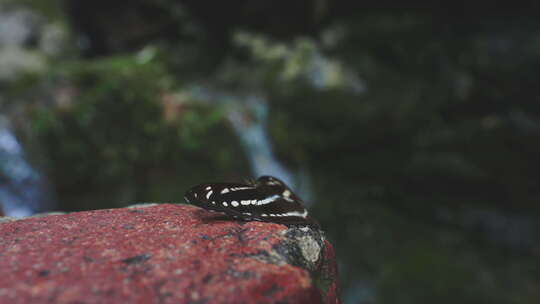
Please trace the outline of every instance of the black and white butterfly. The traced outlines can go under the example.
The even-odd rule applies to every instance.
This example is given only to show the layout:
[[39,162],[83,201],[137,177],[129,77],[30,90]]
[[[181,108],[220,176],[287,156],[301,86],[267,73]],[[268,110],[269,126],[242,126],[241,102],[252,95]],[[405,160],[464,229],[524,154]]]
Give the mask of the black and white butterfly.
[[301,199],[295,194],[291,190],[287,185],[277,178],[270,176],[262,176],[253,183],[248,184],[234,183],[213,183],[197,185],[186,192],[185,197],[186,202],[190,203],[208,210],[222,212],[231,217],[248,221],[263,221],[287,224],[317,224],[308,214],[308,211],[303,207]]

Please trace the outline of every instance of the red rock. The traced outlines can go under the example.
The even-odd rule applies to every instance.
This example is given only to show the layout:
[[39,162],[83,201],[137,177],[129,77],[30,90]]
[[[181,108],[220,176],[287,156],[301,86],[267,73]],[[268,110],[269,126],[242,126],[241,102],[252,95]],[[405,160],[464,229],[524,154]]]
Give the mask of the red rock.
[[162,204],[143,207],[101,210],[30,218],[0,222],[0,303],[239,303],[339,303],[336,267],[333,249],[318,229],[291,227],[271,223],[255,222],[239,222],[216,218],[216,215],[193,206]]

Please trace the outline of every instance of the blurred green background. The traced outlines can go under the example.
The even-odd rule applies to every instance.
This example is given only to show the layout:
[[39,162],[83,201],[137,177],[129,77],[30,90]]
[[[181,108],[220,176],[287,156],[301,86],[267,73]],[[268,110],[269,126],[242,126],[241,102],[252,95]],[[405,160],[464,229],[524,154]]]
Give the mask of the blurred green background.
[[540,23],[535,6],[491,6],[453,2],[416,1],[409,3],[382,1],[355,2],[322,0],[304,1],[201,1],[143,0],[121,1],[0,0],[0,200],[7,215],[57,210],[72,211],[126,206],[138,202],[183,202],[184,191],[195,184],[214,181],[241,181],[261,173],[283,174],[306,200],[312,213],[321,223],[338,254],[344,303],[540,303],[539,231],[540,165],[540,100],[538,74],[540,70]]

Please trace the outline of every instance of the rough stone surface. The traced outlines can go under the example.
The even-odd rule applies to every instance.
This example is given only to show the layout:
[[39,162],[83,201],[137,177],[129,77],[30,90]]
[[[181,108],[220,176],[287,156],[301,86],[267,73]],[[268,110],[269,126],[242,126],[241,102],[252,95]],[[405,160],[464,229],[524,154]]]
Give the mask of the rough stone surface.
[[0,222],[0,303],[339,303],[336,265],[333,249],[319,230],[305,227],[288,227],[274,223],[232,221],[193,206],[161,204],[36,217]]

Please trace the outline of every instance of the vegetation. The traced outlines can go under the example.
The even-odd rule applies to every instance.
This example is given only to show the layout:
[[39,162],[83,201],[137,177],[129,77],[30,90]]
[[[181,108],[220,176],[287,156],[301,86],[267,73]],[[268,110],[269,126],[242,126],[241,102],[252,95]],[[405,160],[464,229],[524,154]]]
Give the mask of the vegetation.
[[[262,1],[214,3],[212,10],[190,1],[72,1],[44,8],[40,1],[28,1],[24,4],[50,23],[61,24],[69,36],[62,44],[63,55],[47,56],[47,69],[21,75],[7,84],[2,100],[25,100],[18,105],[28,118],[25,136],[35,146],[55,188],[61,210],[78,210],[111,207],[143,201],[181,202],[185,188],[200,181],[240,180],[250,175],[247,160],[225,116],[231,101],[221,97],[209,101],[194,93],[196,87],[226,93],[230,96],[260,95],[270,102],[269,130],[279,159],[296,171],[307,170],[313,179],[316,202],[312,210],[327,232],[341,259],[345,301],[354,303],[537,303],[540,296],[533,286],[538,285],[538,223],[540,127],[535,75],[540,67],[537,17],[516,9],[472,10],[456,19],[447,16],[460,10],[457,3],[442,10],[425,0],[425,9],[377,10],[330,1],[301,1],[302,5]],[[82,48],[74,47],[77,41],[84,41]]]

